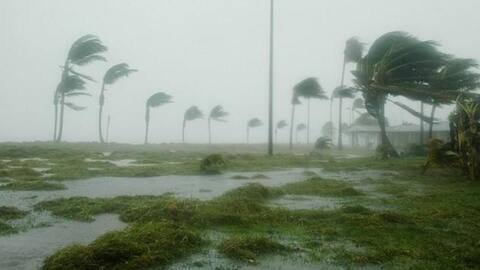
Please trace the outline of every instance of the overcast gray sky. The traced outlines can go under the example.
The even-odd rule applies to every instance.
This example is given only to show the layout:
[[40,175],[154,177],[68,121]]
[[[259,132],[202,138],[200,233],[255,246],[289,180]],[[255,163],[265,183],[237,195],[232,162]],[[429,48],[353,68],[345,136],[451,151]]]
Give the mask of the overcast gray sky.
[[[206,113],[218,103],[231,113],[228,123],[215,124],[213,137],[215,142],[245,142],[245,125],[249,118],[257,117],[267,122],[269,0],[86,0],[78,1],[56,0],[0,0],[0,141],[50,140],[52,136],[53,122],[52,96],[60,77],[60,66],[64,61],[69,47],[74,40],[87,33],[96,34],[108,47],[108,63],[95,63],[82,70],[100,80],[108,66],[125,61],[140,71],[110,87],[106,97],[105,116],[112,116],[111,139],[118,142],[141,143],[144,135],[145,100],[154,92],[163,91],[174,96],[175,103],[151,110],[151,142],[180,142],[183,113],[188,106],[197,105]],[[350,36],[357,36],[368,45],[383,33],[396,30],[408,31],[422,39],[431,39],[440,42],[444,51],[462,57],[480,59],[480,0],[405,0],[401,1],[367,0],[362,1],[348,0],[325,1],[315,0],[276,0],[275,63],[275,118],[289,120],[291,89],[294,84],[309,76],[317,76],[327,93],[339,84],[344,43]],[[88,91],[92,94],[92,98],[78,98],[78,103],[89,107],[81,112],[66,111],[64,138],[69,141],[97,141],[98,96],[100,84],[88,84]],[[329,102],[315,100],[312,104],[312,137],[318,137],[322,125],[329,119]],[[207,142],[206,120],[201,120],[187,124],[187,142]],[[392,124],[416,120],[389,105],[386,113]],[[267,125],[252,131],[251,136],[253,142],[266,142]],[[300,106],[297,115],[298,122],[306,119],[306,106]],[[287,129],[279,136],[282,141],[287,141]],[[445,118],[449,109],[442,109],[438,115]],[[420,106],[416,103],[410,103],[415,109]],[[346,110],[344,119],[349,120]]]

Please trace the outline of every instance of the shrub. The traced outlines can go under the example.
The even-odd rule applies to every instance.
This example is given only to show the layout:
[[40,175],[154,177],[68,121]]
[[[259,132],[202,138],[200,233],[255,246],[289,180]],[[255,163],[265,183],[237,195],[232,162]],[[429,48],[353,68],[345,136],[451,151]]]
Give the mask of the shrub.
[[222,172],[220,171],[226,167],[226,162],[224,158],[221,154],[211,154],[203,159],[201,162],[200,166],[200,170],[205,173],[212,174],[217,174]]

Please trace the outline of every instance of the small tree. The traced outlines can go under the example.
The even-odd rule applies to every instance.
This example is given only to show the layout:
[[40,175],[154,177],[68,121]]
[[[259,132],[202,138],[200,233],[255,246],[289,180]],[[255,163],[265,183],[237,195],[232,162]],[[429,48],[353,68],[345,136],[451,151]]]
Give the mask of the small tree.
[[99,139],[102,144],[104,141],[102,130],[102,116],[105,97],[104,98],[104,93],[107,89],[105,87],[113,84],[121,78],[124,77],[128,77],[132,73],[138,71],[135,69],[130,69],[128,64],[122,63],[113,66],[107,70],[105,74],[103,79],[102,86],[99,99],[99,118],[98,122],[99,134]]
[[224,117],[228,116],[229,113],[224,110],[222,106],[218,105],[211,109],[208,120],[208,130],[209,140],[209,144],[211,144],[211,121],[224,122],[226,122],[226,120],[224,120]]
[[299,142],[298,137],[298,133],[302,131],[305,131],[307,129],[307,125],[303,124],[305,123],[301,123],[297,125],[296,130],[296,143],[298,144]]
[[277,139],[278,131],[284,129],[287,125],[288,127],[288,123],[284,120],[280,120],[282,121],[277,122],[275,129],[275,141],[277,141]]
[[182,132],[182,142],[185,143],[185,133],[186,125],[188,121],[192,121],[203,118],[203,112],[196,106],[192,106],[186,110],[184,116]]
[[146,103],[146,110],[145,119],[146,127],[144,143],[148,144],[149,127],[150,117],[150,109],[153,108],[161,106],[168,103],[172,103],[172,96],[162,92],[158,92],[149,97]]
[[257,118],[253,118],[249,120],[247,124],[247,144],[251,143],[250,142],[250,128],[254,128],[259,127],[263,125],[263,122],[259,119]]

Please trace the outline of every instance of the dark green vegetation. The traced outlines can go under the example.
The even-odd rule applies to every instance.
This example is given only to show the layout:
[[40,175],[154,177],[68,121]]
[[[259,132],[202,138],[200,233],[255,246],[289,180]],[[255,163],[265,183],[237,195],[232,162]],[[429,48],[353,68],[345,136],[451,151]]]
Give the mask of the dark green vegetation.
[[65,185],[58,183],[52,183],[44,181],[15,181],[6,184],[2,186],[0,186],[0,190],[24,191],[41,190],[47,191],[50,190],[58,190],[65,189]]
[[152,222],[132,225],[124,231],[107,233],[92,243],[86,246],[76,245],[64,249],[47,259],[44,264],[43,269],[53,270],[62,269],[96,270],[97,269],[144,269],[154,265],[165,265],[180,257],[190,253],[202,244],[199,233],[173,223],[163,222],[164,223]]
[[18,230],[6,223],[6,221],[18,219],[23,218],[27,213],[18,209],[14,207],[12,207],[0,206],[0,236],[18,232],[16,231]]
[[[190,232],[218,231],[229,235],[223,243],[204,240],[205,246],[217,249],[226,256],[254,262],[261,253],[296,252],[307,253],[312,261],[325,262],[348,267],[369,266],[380,266],[385,268],[454,269],[477,268],[480,264],[480,250],[478,244],[480,240],[480,201],[479,196],[480,184],[455,173],[433,168],[425,175],[420,175],[423,159],[418,158],[382,161],[368,158],[324,163],[330,171],[347,171],[358,172],[368,169],[391,170],[395,172],[385,171],[380,179],[369,178],[367,170],[364,177],[354,182],[316,178],[275,188],[268,188],[254,183],[231,191],[210,201],[203,201],[180,199],[170,196],[119,197],[110,199],[71,198],[40,203],[36,209],[50,210],[54,215],[80,220],[92,220],[95,215],[103,213],[117,213],[123,221],[130,223],[133,228],[147,224],[170,224],[174,227]],[[345,204],[333,209],[292,210],[268,206],[268,201],[286,194],[343,198]],[[47,260],[48,269],[85,259],[83,252],[106,245],[109,251],[115,253],[124,250],[123,245],[135,245],[135,237],[129,236],[131,229],[118,233],[126,243],[118,245],[103,237],[86,248],[66,248]],[[202,245],[198,237],[194,245],[169,251],[180,257]],[[111,267],[107,253],[104,258],[96,258],[95,262]],[[294,242],[282,242],[280,247],[277,236],[286,236]],[[171,261],[153,259],[149,263],[162,265]],[[137,265],[130,268],[119,264],[117,269],[141,269]],[[370,186],[372,191],[359,191],[359,188]],[[124,253],[125,258],[134,258]]]
[[258,256],[274,253],[286,250],[286,247],[279,243],[267,237],[263,236],[239,235],[235,235],[225,240],[219,245],[219,251],[227,256],[227,257],[240,260],[244,260],[251,263],[255,262]]

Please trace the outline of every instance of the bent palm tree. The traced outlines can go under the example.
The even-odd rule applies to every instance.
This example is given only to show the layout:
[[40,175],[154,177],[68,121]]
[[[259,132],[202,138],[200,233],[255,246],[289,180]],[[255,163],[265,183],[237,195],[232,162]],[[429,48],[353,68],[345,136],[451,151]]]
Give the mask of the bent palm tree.
[[356,89],[349,87],[344,87],[343,85],[338,87],[333,91],[332,98],[338,98],[339,100],[339,118],[338,139],[338,149],[341,150],[343,149],[342,137],[342,115],[343,99],[346,98],[354,98],[355,93]]
[[296,143],[298,144],[299,142],[298,137],[298,133],[307,129],[307,125],[306,125],[302,123],[301,123],[297,125],[296,130]]
[[112,66],[110,69],[108,69],[103,78],[102,86],[99,99],[99,120],[98,124],[99,132],[99,139],[102,144],[104,141],[102,130],[102,115],[105,97],[104,99],[104,93],[107,89],[104,87],[107,85],[111,85],[123,77],[128,77],[132,73],[138,71],[134,69],[130,69],[128,64],[123,63]]
[[260,119],[256,118],[252,118],[254,119],[250,119],[247,124],[247,144],[251,143],[250,142],[250,128],[254,128],[259,127],[263,125],[263,123]]
[[228,116],[229,113],[225,111],[223,107],[220,105],[218,105],[211,109],[208,120],[208,128],[209,140],[209,144],[211,144],[211,121],[224,122],[226,122],[226,120],[222,119],[227,116]]
[[287,126],[288,126],[288,123],[284,120],[280,120],[282,121],[277,122],[277,124],[275,128],[275,141],[277,141],[278,130],[281,130]]
[[172,103],[172,96],[162,92],[157,92],[148,98],[146,104],[146,111],[145,118],[146,128],[145,135],[144,144],[148,144],[149,127],[150,117],[150,109],[153,108],[169,103]]
[[197,106],[192,106],[186,110],[184,116],[182,134],[182,142],[185,143],[185,133],[186,125],[187,121],[192,121],[203,118],[203,114]]
[[293,134],[294,124],[295,110],[295,106],[299,104],[300,104],[300,102],[297,94],[294,88],[292,99],[291,102],[292,107],[291,114],[290,135],[289,140],[289,148],[292,149],[293,147]]
[[310,122],[310,98],[325,99],[329,99],[325,94],[324,90],[318,82],[317,78],[310,77],[310,78],[305,79],[297,84],[294,89],[298,97],[302,97],[307,99],[307,125],[306,123],[307,131],[307,144],[309,144]]
[[431,41],[421,41],[406,33],[402,32],[390,32],[377,39],[372,45],[367,55],[357,64],[357,68],[353,73],[355,77],[355,82],[362,92],[364,97],[367,111],[378,120],[381,132],[382,154],[384,158],[391,156],[398,156],[387,135],[385,127],[385,118],[384,109],[385,103],[389,95],[398,96],[398,95],[415,100],[439,100],[449,99],[455,96],[454,92],[447,95],[435,93],[436,92],[431,90],[429,83],[438,70],[446,63],[448,56],[438,51],[436,43]]
[[[70,48],[63,67],[61,82],[67,80],[69,76],[73,75],[77,76],[81,80],[86,80],[95,81],[90,77],[82,74],[73,70],[77,66],[82,66],[95,61],[103,61],[107,60],[100,54],[108,50],[97,37],[92,35],[85,35],[74,42]],[[58,134],[57,133],[56,141],[61,141],[63,132],[64,108],[67,104],[65,101],[67,91],[60,89],[58,90],[54,98],[59,100],[53,102],[57,105],[56,106],[60,105],[60,110]],[[55,130],[57,130],[57,126],[55,126]]]

